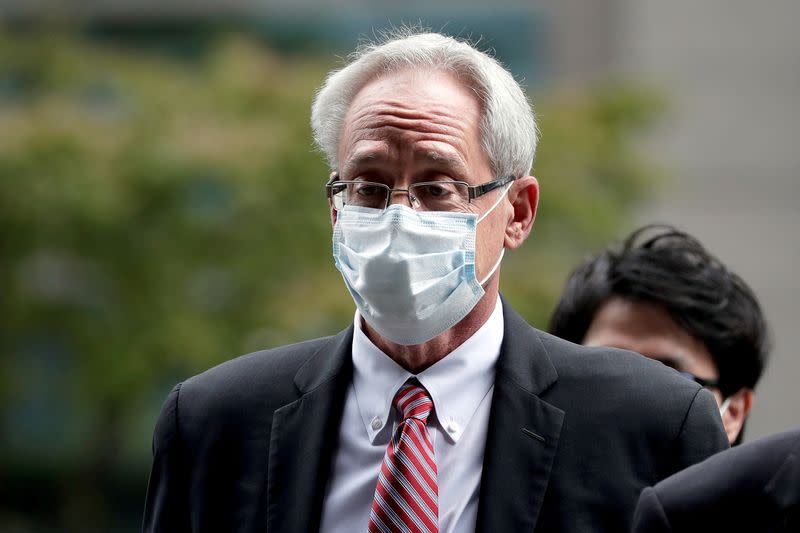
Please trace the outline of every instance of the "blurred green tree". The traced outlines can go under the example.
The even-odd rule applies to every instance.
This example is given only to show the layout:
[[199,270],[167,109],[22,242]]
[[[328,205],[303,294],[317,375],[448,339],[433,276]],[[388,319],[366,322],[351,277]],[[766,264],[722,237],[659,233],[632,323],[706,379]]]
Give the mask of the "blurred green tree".
[[[277,56],[250,39],[232,34],[218,40],[201,59],[186,61],[132,49],[86,43],[76,36],[0,34],[0,350],[0,442],[5,453],[0,454],[0,529],[29,524],[78,530],[90,523],[101,529],[136,527],[144,495],[152,426],[163,398],[173,383],[241,353],[335,332],[352,320],[353,305],[330,258],[330,223],[322,186],[328,173],[321,156],[313,152],[308,122],[310,100],[331,63],[315,58]],[[614,237],[653,180],[654,168],[635,151],[636,136],[650,127],[662,106],[652,93],[628,85],[545,95],[535,98],[544,136],[535,169],[542,186],[539,220],[529,243],[506,260],[502,287],[513,304],[535,324],[544,325],[564,278],[578,256]]]

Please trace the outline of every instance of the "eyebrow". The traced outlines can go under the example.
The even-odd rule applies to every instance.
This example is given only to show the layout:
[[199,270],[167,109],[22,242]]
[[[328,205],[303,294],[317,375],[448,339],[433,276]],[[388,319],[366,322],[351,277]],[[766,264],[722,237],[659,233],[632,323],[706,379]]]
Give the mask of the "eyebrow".
[[[445,168],[450,170],[457,176],[465,179],[469,174],[468,169],[462,158],[454,155],[445,154],[432,150],[416,151],[413,155],[413,160],[432,163],[439,168]],[[340,176],[349,176],[362,165],[378,162],[388,158],[385,154],[379,151],[362,151],[354,154],[343,163],[340,170]]]
[[340,171],[340,176],[348,176],[354,172],[359,167],[367,163],[370,163],[381,160],[386,158],[385,155],[375,151],[364,151],[356,153],[345,161],[342,165]]
[[461,177],[466,177],[469,173],[466,165],[462,158],[454,155],[444,154],[431,150],[426,150],[424,151],[416,152],[413,159],[418,160],[427,161],[436,164],[438,167],[451,169],[456,174]]

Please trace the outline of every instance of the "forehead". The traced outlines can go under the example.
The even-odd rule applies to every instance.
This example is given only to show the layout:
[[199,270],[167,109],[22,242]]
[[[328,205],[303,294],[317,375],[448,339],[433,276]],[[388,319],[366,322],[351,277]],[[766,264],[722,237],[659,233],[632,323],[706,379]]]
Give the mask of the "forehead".
[[593,346],[610,346],[634,351],[654,359],[673,361],[679,370],[693,373],[702,377],[716,377],[718,372],[710,352],[700,340],[693,337],[674,321],[667,311],[661,306],[649,302],[628,300],[620,297],[613,297],[603,304],[594,317],[582,344]]
[[384,75],[366,84],[354,98],[345,116],[339,148],[340,170],[345,174],[347,165],[366,163],[387,163],[400,161],[447,166],[461,164],[467,166],[482,163],[483,152],[480,140],[480,105],[473,91],[453,75],[445,72],[424,70],[404,70]]

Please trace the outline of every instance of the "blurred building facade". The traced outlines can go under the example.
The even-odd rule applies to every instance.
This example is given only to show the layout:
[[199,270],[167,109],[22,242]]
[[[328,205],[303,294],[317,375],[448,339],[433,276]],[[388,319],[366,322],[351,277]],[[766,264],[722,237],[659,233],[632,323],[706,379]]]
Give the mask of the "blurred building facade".
[[800,308],[800,282],[793,274],[800,257],[799,237],[795,230],[800,222],[800,151],[794,146],[800,135],[800,35],[792,26],[800,15],[800,4],[793,0],[771,0],[768,4],[733,0],[659,2],[655,0],[560,0],[556,2],[515,0],[430,2],[409,0],[400,7],[395,2],[358,0],[183,0],[167,3],[157,0],[88,0],[68,2],[45,0],[0,0],[0,15],[17,21],[42,15],[78,18],[97,28],[119,28],[162,27],[165,34],[188,20],[244,21],[285,49],[320,46],[347,52],[362,37],[371,37],[372,28],[418,22],[465,37],[484,36],[484,42],[530,85],[564,85],[589,83],[619,76],[644,79],[664,89],[673,104],[669,121],[659,134],[642,142],[662,162],[671,175],[653,203],[642,208],[639,222],[661,221],[673,223],[698,236],[705,244],[752,285],[763,304],[774,334],[774,350],[771,362],[760,387],[749,427],[750,438],[800,424],[800,389],[794,382],[800,374],[800,359],[793,354],[792,335]]
[[[128,66],[149,79],[134,90],[111,77],[89,75],[64,98],[81,120],[138,130],[164,97],[175,127],[164,132],[173,154],[200,150],[220,159],[212,169],[185,155],[166,165],[157,139],[150,152],[137,141],[134,158],[103,172],[78,172],[106,183],[107,173],[131,172],[143,198],[170,199],[178,207],[162,211],[177,222],[166,229],[156,216],[147,233],[120,216],[97,234],[134,251],[135,235],[166,235],[186,245],[172,260],[192,268],[148,269],[155,261],[132,262],[146,274],[149,299],[164,287],[162,316],[178,316],[181,321],[150,324],[150,301],[136,290],[114,308],[139,321],[86,336],[100,344],[114,333],[128,343],[132,332],[153,334],[127,351],[99,350],[89,359],[43,327],[12,350],[9,378],[13,386],[0,403],[0,445],[4,445],[5,463],[0,464],[0,531],[56,531],[56,523],[81,524],[95,520],[103,531],[137,531],[144,494],[149,436],[162,399],[176,381],[234,354],[334,331],[338,322],[321,312],[316,322],[305,309],[276,321],[263,302],[304,301],[321,286],[333,312],[341,300],[350,321],[352,306],[329,260],[329,225],[323,211],[317,231],[296,232],[295,215],[307,222],[307,212],[297,208],[277,219],[232,216],[235,184],[251,192],[249,171],[271,176],[327,174],[316,155],[309,157],[307,115],[311,94],[327,66],[384,27],[418,24],[468,38],[493,51],[532,91],[545,128],[536,168],[541,175],[545,196],[532,243],[506,262],[506,282],[517,289],[529,319],[543,327],[558,284],[577,253],[591,253],[626,223],[650,173],[628,141],[639,130],[621,118],[619,90],[585,90],[591,84],[621,77],[649,80],[673,101],[666,127],[642,144],[670,173],[653,204],[642,207],[638,221],[666,220],[694,232],[752,285],[763,302],[775,333],[775,355],[761,388],[748,432],[750,438],[798,424],[798,365],[789,343],[800,294],[791,272],[798,255],[796,226],[799,157],[792,144],[798,133],[798,39],[790,30],[799,9],[789,0],[780,0],[775,10],[740,1],[704,3],[702,9],[685,0],[667,4],[648,0],[513,0],[477,1],[245,0],[0,0],[0,31],[61,24],[92,41],[90,63],[107,40],[122,43]],[[82,262],[37,252],[19,264],[20,282],[42,299],[86,301],[93,312],[116,298],[98,301],[91,287],[114,274],[127,281],[131,271],[112,269],[101,252]],[[0,115],[21,110],[39,73],[0,66]],[[282,249],[296,254],[230,255],[230,264],[197,256],[227,227],[236,234],[243,250]],[[249,46],[218,49],[221,35],[243,31],[281,59],[256,54]],[[269,214],[293,189],[276,188],[249,206]],[[265,130],[280,132],[266,146],[285,146],[280,164],[258,144]],[[107,383],[103,388],[117,403],[98,401],[86,384]],[[240,280],[255,301],[251,309],[235,298]],[[327,271],[297,269],[292,257],[327,266]],[[134,384],[140,389],[136,400],[112,393]],[[228,327],[239,332],[252,318],[254,335],[224,335]],[[25,57],[19,49],[5,48],[0,40],[0,57]],[[74,379],[79,360],[88,364],[86,382]],[[48,67],[69,78],[76,63]],[[303,198],[324,201],[311,181]],[[20,134],[0,127],[0,143]],[[0,178],[25,176],[0,167]],[[635,102],[621,114],[642,115]],[[155,61],[163,49],[176,62]],[[183,301],[173,314],[164,301]],[[213,351],[211,337],[225,346]],[[203,67],[205,54],[218,58]],[[258,174],[259,192],[268,186]],[[195,90],[195,79],[209,92]],[[174,326],[182,335],[168,338]],[[567,98],[546,101],[556,93]],[[177,64],[176,77],[166,74]]]

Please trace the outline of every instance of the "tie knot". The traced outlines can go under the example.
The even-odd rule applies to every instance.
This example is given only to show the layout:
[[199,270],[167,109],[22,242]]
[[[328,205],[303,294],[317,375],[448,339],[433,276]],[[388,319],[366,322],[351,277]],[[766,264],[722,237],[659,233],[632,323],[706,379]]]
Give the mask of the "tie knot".
[[426,423],[433,406],[433,403],[427,390],[418,383],[405,383],[399,390],[395,396],[393,403],[395,407],[403,416],[403,420],[413,418]]

